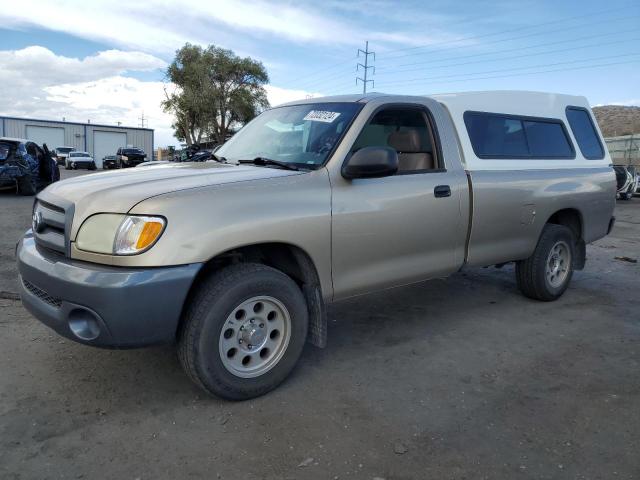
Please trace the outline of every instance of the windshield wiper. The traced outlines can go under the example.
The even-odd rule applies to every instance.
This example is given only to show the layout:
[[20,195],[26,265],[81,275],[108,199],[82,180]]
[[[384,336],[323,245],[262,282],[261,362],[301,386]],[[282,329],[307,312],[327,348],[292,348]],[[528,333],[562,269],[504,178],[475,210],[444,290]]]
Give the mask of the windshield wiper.
[[300,170],[298,167],[292,164],[264,157],[257,157],[252,160],[239,160],[238,163],[248,163],[260,166],[267,166],[269,165],[278,166],[285,169],[297,171]]

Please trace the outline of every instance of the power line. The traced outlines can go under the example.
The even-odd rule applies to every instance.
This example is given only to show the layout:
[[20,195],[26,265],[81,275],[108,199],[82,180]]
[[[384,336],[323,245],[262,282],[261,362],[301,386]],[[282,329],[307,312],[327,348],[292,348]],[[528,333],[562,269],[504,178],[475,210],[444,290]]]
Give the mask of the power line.
[[629,6],[612,9],[608,9],[581,15],[569,17],[549,22],[549,21],[529,26],[514,28],[497,32],[493,32],[484,34],[462,37],[455,39],[409,47],[400,48],[386,51],[382,54],[386,57],[386,53],[391,53],[414,50],[425,48],[430,48],[437,45],[455,43],[463,41],[472,40],[500,35],[507,33],[546,26],[592,16],[606,14],[623,10],[627,10]]
[[[598,47],[630,42],[640,40],[640,37],[630,39],[579,46],[533,53],[490,59],[477,60],[437,66],[440,68],[448,68],[458,66],[468,65],[481,63],[496,62],[507,60],[517,59],[550,54],[578,50],[593,47]],[[383,72],[377,75],[387,75],[424,70],[425,66],[411,69],[395,70],[391,72]]]
[[[470,58],[476,58],[480,56],[494,55],[537,48],[547,46],[557,45],[579,41],[618,35],[634,32],[638,32],[637,28],[628,30],[611,32],[605,34],[584,36],[570,39],[551,42],[542,43],[534,45],[499,50],[491,52],[477,53],[453,57],[415,62],[407,63],[394,66],[378,66],[378,69],[384,70],[388,69],[408,66],[423,65],[427,64],[432,65],[436,63],[447,62]],[[597,43],[595,46],[614,44],[612,43]],[[622,41],[628,41],[636,39],[627,39]],[[480,62],[485,61],[493,61],[491,60],[480,60]],[[452,65],[443,65],[447,67]],[[411,70],[402,70],[406,72]]]
[[548,73],[568,71],[588,69],[627,64],[633,64],[639,61],[635,60],[632,60],[630,61],[626,61],[607,63],[582,66],[538,71],[534,72],[527,72],[511,74],[480,77],[475,78],[454,80],[444,80],[433,82],[426,82],[425,85],[433,84],[448,83],[465,82],[477,80],[496,79],[520,76],[533,75]]
[[534,75],[559,72],[581,70],[598,68],[629,64],[634,64],[638,62],[637,60],[631,60],[629,61],[614,62],[590,65],[574,67],[545,70],[501,75],[496,75],[472,78],[453,80],[443,80],[432,82],[424,82],[425,85],[445,84],[453,83],[474,81],[474,80],[497,79],[521,76]]
[[[540,32],[536,32],[515,36],[493,40],[492,41],[479,44],[479,46],[484,46],[489,45],[538,36],[561,32],[562,33],[572,30],[584,28],[595,24],[600,25],[604,22],[609,22],[623,20],[637,20],[639,17],[624,16],[605,20],[601,19],[595,22],[571,26],[566,26],[559,29],[548,30]],[[383,57],[383,59],[393,59],[402,58],[419,55],[431,55],[445,51],[456,50],[456,49],[469,48],[469,45],[456,45],[444,48],[440,48],[437,52],[419,52],[387,57]],[[441,42],[441,44],[455,43],[458,41],[452,41],[450,42]],[[467,40],[474,38],[472,37],[466,37]]]
[[[298,88],[302,88],[308,90],[315,88],[315,86],[321,85],[335,78],[342,77],[350,77],[353,71],[353,67],[351,65],[349,68],[343,67],[346,70],[331,73],[327,75],[323,75],[314,79],[310,82],[303,82],[300,84],[298,84]],[[358,58],[354,57],[350,62]]]
[[[478,60],[454,64],[449,62],[459,59],[490,55],[496,55],[509,52],[573,42],[582,40],[621,34],[634,31],[636,29],[602,34],[545,43],[517,48],[505,49],[493,52],[483,52],[471,55],[458,56],[453,58],[445,58],[401,64],[396,66],[382,66],[383,69],[397,68],[399,66],[409,66],[438,63],[445,68],[483,62]],[[587,17],[620,11],[629,7],[620,8],[604,10],[521,28],[465,37],[454,40],[392,50],[387,52],[398,52],[415,50],[436,45],[442,45],[474,39],[500,35],[511,32],[541,27]],[[303,82],[299,87],[309,91],[318,86],[325,87],[327,83],[338,79],[347,73],[346,71],[336,71],[354,59],[349,59],[305,75],[297,80],[307,78],[311,81]],[[369,50],[367,41],[365,50],[359,49],[357,59],[363,54],[365,55],[365,64],[358,63],[356,70],[364,69],[364,78],[357,77],[356,86],[360,80],[363,84],[363,92],[366,92],[368,82],[375,83],[369,77],[370,68],[375,74],[375,68],[368,64],[369,54],[375,54]],[[537,32],[506,38],[499,39],[481,44],[480,46],[505,42],[525,38],[586,27],[594,22],[559,29]],[[596,45],[582,46],[564,49],[560,49],[544,52],[537,52],[523,55],[485,60],[488,62],[513,59],[528,56],[535,56],[603,45],[610,45],[627,41],[638,40],[634,38],[617,42],[600,43]],[[392,59],[418,55],[432,55],[441,51],[467,48],[467,45],[459,45],[441,49],[437,52],[416,52],[403,55],[386,57]],[[395,70],[387,74],[422,70],[418,69]],[[625,17],[607,19],[607,22],[623,19],[633,19],[637,17]],[[403,81],[416,81],[421,79],[411,79]],[[598,20],[597,24],[602,24],[603,20]],[[322,73],[318,78],[317,73]],[[336,86],[330,90],[336,90]]]
[[366,94],[367,86],[370,81],[375,88],[374,80],[368,79],[368,73],[369,69],[373,69],[373,74],[375,74],[375,66],[369,66],[369,56],[373,54],[373,59],[375,62],[375,52],[369,52],[369,43],[370,42],[366,41],[365,46],[365,50],[358,49],[357,56],[359,57],[361,52],[364,56],[364,64],[357,62],[356,71],[357,72],[361,66],[364,72],[364,78],[356,77],[356,86],[359,79],[363,85],[363,94]]
[[320,73],[324,73],[335,70],[335,69],[352,62],[357,59],[357,57],[353,57],[348,60],[341,61],[331,66],[315,70],[299,77],[296,79],[299,81],[302,79],[313,77]]
[[[494,73],[509,72],[517,70],[522,70],[538,68],[544,68],[554,66],[572,64],[590,61],[633,56],[640,55],[640,53],[626,53],[620,55],[591,58],[571,61],[566,61],[548,64],[543,64],[494,70],[447,75],[442,75],[400,80],[385,82],[385,84],[401,84],[419,82],[426,80],[443,79],[449,79],[457,77],[466,76],[482,75]],[[632,63],[638,60],[633,60]]]

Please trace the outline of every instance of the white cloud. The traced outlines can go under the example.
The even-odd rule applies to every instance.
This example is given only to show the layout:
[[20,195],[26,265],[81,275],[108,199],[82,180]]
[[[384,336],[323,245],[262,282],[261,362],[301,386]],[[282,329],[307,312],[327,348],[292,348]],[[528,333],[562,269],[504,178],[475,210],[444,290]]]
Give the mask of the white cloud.
[[618,101],[614,101],[606,103],[606,105],[628,106],[640,106],[640,99],[628,99],[630,100]]
[[[171,127],[172,117],[161,110],[160,103],[164,98],[164,83],[160,81],[145,81],[122,75],[128,71],[139,71],[154,70],[165,65],[163,61],[141,52],[125,52],[117,50],[108,50],[82,59],[60,56],[43,47],[33,46],[21,50],[13,51],[0,51],[0,65],[3,65],[2,84],[0,91],[0,115],[48,119],[63,119],[82,122],[89,120],[93,123],[115,124],[120,121],[123,125],[137,126],[142,112],[148,119],[148,125],[155,130],[155,143],[159,146],[177,144]],[[270,85],[266,87],[270,104],[276,105],[315,94],[300,90],[289,90]]]
[[314,93],[302,90],[285,89],[270,85],[265,86],[267,96],[271,106],[277,106],[281,104],[310,97],[318,97],[323,95],[320,93]]
[[0,63],[3,67],[3,75],[13,75],[20,78],[25,82],[35,82],[39,84],[55,84],[72,81],[84,81],[102,78],[106,76],[123,74],[128,71],[152,71],[166,67],[166,62],[154,56],[140,52],[127,52],[119,50],[111,50],[103,51],[83,59],[73,58],[57,55],[50,50],[41,46],[30,46],[20,50],[8,51],[0,51]]
[[[246,36],[271,36],[303,42],[311,42],[319,44],[360,46],[365,38],[383,44],[420,45],[454,38],[442,30],[425,32],[425,21],[436,17],[425,17],[424,9],[409,10],[384,1],[379,8],[368,8],[365,15],[355,14],[340,18],[321,4],[297,4],[259,0],[230,1],[226,0],[184,0],[169,2],[162,0],[148,0],[144,2],[119,2],[111,0],[93,0],[89,3],[81,0],[21,0],[20,8],[0,9],[0,21],[4,28],[35,27],[64,32],[75,36],[120,46],[154,52],[170,53],[186,42],[205,44],[217,43],[239,51],[238,42],[242,37],[228,35],[229,31],[240,31]],[[389,31],[378,31],[370,26],[375,23],[366,20],[374,17],[383,20]],[[403,15],[403,30],[387,23],[392,19],[397,22],[399,13]],[[446,21],[435,24],[446,25]]]

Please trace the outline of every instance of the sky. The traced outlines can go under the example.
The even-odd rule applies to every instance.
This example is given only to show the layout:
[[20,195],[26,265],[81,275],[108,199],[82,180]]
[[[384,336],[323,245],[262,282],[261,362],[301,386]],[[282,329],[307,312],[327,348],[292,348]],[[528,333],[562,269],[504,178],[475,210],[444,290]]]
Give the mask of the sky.
[[364,76],[362,51],[368,40],[370,54],[367,91],[416,95],[447,92],[504,89],[547,91],[587,96],[591,104],[640,105],[640,0],[625,0],[499,0],[417,1],[369,0],[362,1],[206,0],[91,1],[63,0],[0,0],[0,115],[34,118],[138,126],[143,112],[159,146],[178,145],[171,128],[172,118],[159,107],[167,84],[164,71],[178,49],[187,42],[205,46],[213,44],[263,62],[269,74],[268,97],[272,106],[304,97],[362,92],[363,84],[355,79]]

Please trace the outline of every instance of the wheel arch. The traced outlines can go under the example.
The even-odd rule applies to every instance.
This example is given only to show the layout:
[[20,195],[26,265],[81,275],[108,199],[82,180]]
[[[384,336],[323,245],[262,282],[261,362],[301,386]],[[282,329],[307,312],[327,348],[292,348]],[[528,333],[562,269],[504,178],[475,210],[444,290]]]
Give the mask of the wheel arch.
[[183,314],[175,335],[179,335],[184,319],[185,308],[191,300],[201,281],[212,273],[232,264],[246,262],[264,264],[281,271],[293,279],[299,286],[306,300],[309,317],[309,331],[307,341],[321,348],[326,347],[327,335],[327,328],[326,309],[320,279],[315,265],[310,255],[300,247],[289,243],[281,242],[270,242],[264,243],[250,244],[229,249],[214,256],[204,263],[193,281],[183,307]]
[[580,210],[576,208],[565,208],[557,211],[550,215],[545,224],[552,224],[565,226],[571,230],[576,240],[575,249],[576,257],[574,263],[574,268],[581,271],[584,267],[586,260],[586,247],[584,239],[584,216]]

